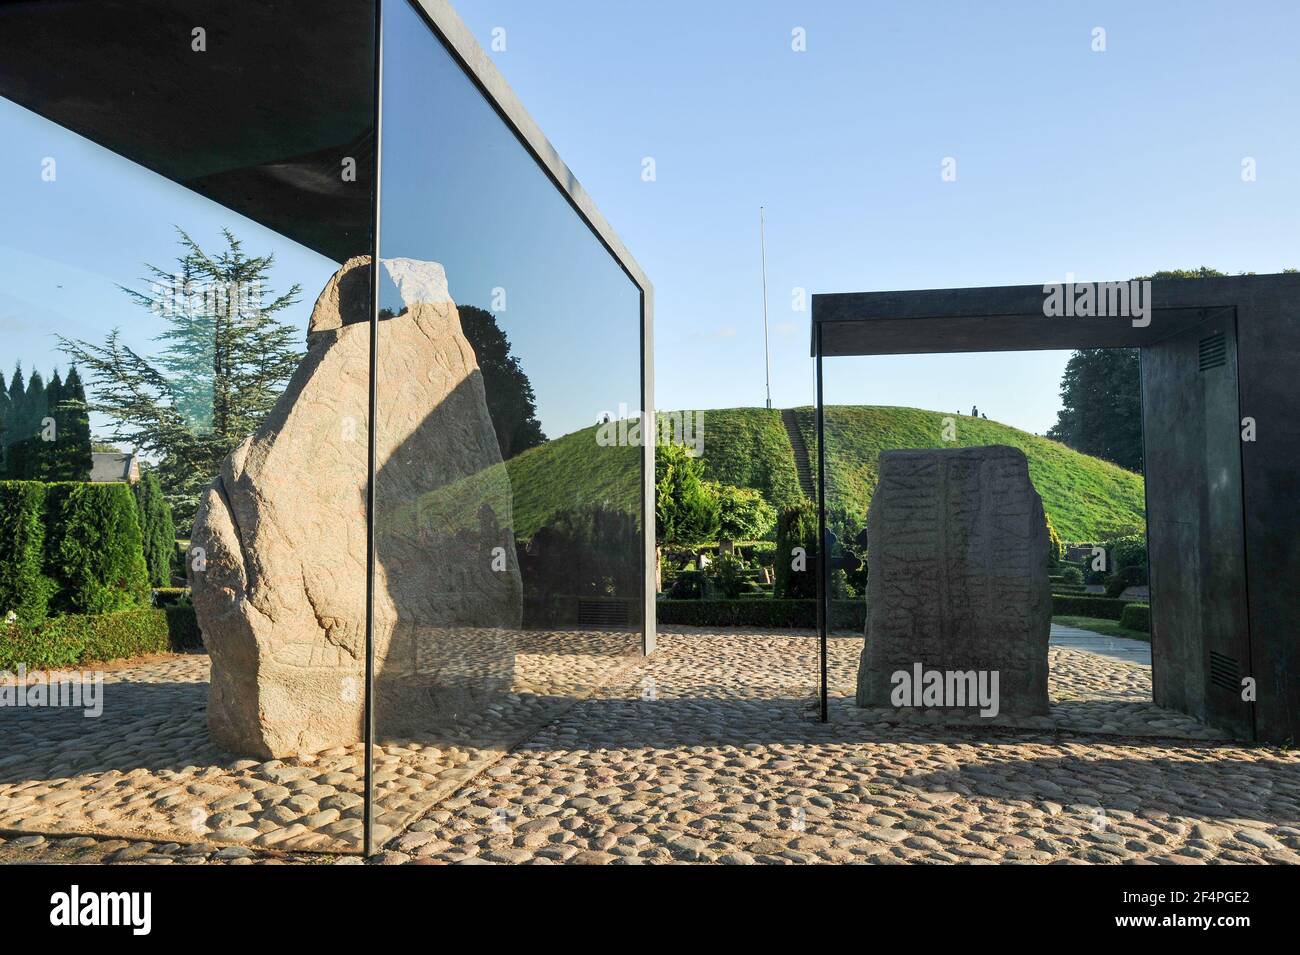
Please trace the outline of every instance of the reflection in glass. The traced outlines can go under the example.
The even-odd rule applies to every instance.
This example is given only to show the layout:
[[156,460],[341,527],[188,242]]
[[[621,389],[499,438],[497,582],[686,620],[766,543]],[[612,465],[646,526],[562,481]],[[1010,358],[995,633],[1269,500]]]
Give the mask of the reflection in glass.
[[410,5],[392,2],[384,13],[384,77],[377,392],[375,696],[379,762],[403,765],[396,779],[377,773],[376,844],[414,810],[409,780],[444,791],[604,682],[639,652],[642,598],[641,448],[626,435],[641,406],[641,293],[508,128]]
[[[346,303],[314,303],[342,262],[373,247],[373,6],[339,3],[328,18],[304,0],[258,6],[109,0],[93,4],[10,4],[0,12],[0,206],[0,361],[6,362],[0,428],[0,681],[11,694],[20,671],[28,683],[77,687],[83,705],[69,706],[43,693],[39,706],[0,706],[0,828],[143,838],[173,854],[191,842],[338,851],[360,843],[364,613],[369,277],[364,270],[355,360],[327,347],[319,316]],[[329,351],[347,389],[322,387],[322,356]],[[196,18],[212,41],[201,56],[189,46]],[[21,536],[7,520],[18,501],[25,508]],[[300,401],[311,385],[330,401]]]

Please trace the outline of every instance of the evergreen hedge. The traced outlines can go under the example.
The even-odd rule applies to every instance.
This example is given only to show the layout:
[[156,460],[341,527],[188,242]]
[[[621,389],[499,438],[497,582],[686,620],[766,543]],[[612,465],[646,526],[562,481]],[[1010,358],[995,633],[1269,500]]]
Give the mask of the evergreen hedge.
[[[710,626],[782,628],[816,628],[816,599],[742,598],[734,600],[660,600],[655,606],[658,623],[696,626]],[[1117,620],[1130,629],[1145,631],[1149,629],[1149,605],[1106,598],[1053,594],[1053,615],[1078,616]],[[861,630],[865,625],[866,603],[861,600],[833,600],[831,604],[832,628]],[[1131,622],[1124,622],[1126,612]]]
[[1148,633],[1150,632],[1150,604],[1131,602],[1124,607],[1119,621],[1121,626],[1127,629]]
[[61,584],[52,608],[62,613],[100,614],[150,606],[149,581],[136,503],[130,487],[127,483],[86,483],[62,482],[46,485],[46,573]]
[[[656,614],[658,623],[705,627],[712,626],[812,629],[816,627],[816,599],[754,598],[727,600],[668,599],[656,602]],[[1116,620],[1128,629],[1149,632],[1149,605],[1115,599],[1053,594],[1053,615],[1079,616]],[[833,600],[831,604],[832,628],[861,630],[865,626],[866,602],[861,600]]]
[[1080,616],[1120,621],[1125,608],[1130,602],[1112,598],[1058,594],[1052,594],[1053,615]]
[[[816,599],[744,598],[733,600],[661,600],[656,603],[657,623],[696,626],[752,627],[782,629],[791,628],[811,629],[817,626],[817,603]],[[831,602],[832,627],[859,630],[865,626],[866,602],[858,600],[837,600]]]
[[43,483],[31,481],[0,481],[0,621],[10,612],[15,612],[18,625],[29,626],[39,624],[46,616],[49,600],[57,586],[43,573],[45,546],[45,512],[46,489]]
[[29,670],[66,668],[147,654],[183,651],[202,647],[202,642],[193,607],[173,607],[164,609],[135,610],[108,614],[58,616],[34,627],[0,625],[0,671],[14,672],[21,663]]
[[[817,595],[817,510],[810,501],[804,501],[782,511],[777,522],[777,533],[774,560],[774,593],[778,599],[815,599]],[[804,570],[796,570],[791,566],[794,560],[793,551],[797,546],[805,549]]]
[[140,480],[133,488],[141,530],[144,556],[150,585],[161,588],[169,588],[172,582],[172,564],[175,547],[175,529],[170,507],[166,503],[163,490],[158,478],[152,469],[144,469]]

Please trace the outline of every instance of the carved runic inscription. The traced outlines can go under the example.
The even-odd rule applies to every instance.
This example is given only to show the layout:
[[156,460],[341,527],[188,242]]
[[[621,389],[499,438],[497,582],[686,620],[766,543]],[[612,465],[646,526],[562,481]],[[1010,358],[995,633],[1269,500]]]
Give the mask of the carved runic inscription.
[[1044,715],[1047,711],[1047,645],[1052,612],[1047,563],[1049,542],[1041,501],[1029,478],[1026,457],[1014,447],[989,447],[881,452],[879,482],[868,512],[868,616],[858,684],[859,706],[891,706],[891,675],[900,670],[912,672],[915,665],[946,672],[997,671],[1001,713]]

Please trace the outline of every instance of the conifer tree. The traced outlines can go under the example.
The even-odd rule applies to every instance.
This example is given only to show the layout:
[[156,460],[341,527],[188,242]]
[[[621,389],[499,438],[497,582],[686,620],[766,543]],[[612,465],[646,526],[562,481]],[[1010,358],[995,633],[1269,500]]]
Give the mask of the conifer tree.
[[129,446],[157,461],[157,474],[177,522],[186,525],[193,519],[199,495],[218,472],[222,460],[258,425],[277,399],[300,357],[294,328],[277,320],[277,314],[297,302],[298,286],[277,297],[266,289],[273,256],[247,256],[233,233],[223,231],[226,247],[211,255],[179,229],[180,250],[175,273],[147,265],[153,280],[149,292],[122,289],[164,324],[155,341],[162,346],[159,354],[148,358],[124,343],[119,328],[111,331],[102,345],[61,338],[61,348],[88,372],[93,398],[88,407],[113,422],[108,439]]
[[38,433],[39,443],[33,475],[35,479],[48,482],[63,479],[60,459],[62,449],[59,443],[66,439],[63,433],[63,422],[60,408],[63,398],[64,385],[57,367],[45,391],[45,418],[50,419],[53,425],[52,429],[41,428]]
[[48,481],[89,481],[92,464],[92,445],[89,418],[84,387],[75,364],[69,370],[67,379],[61,383],[57,400],[51,396],[49,402],[51,416],[56,420],[57,440],[51,451],[51,460],[47,469]]
[[20,362],[15,364],[7,394],[9,410],[9,419],[4,438],[4,444],[6,449],[20,438],[22,427],[22,418],[25,412],[24,394],[25,386]]
[[6,434],[5,464],[4,475],[9,480],[37,480],[40,467],[42,421],[46,415],[46,390],[42,376],[35,370],[24,385],[21,365],[17,365],[11,382],[9,394],[13,408],[11,429]]
[[0,475],[4,475],[4,451],[8,444],[7,437],[11,430],[12,424],[12,407],[8,389],[4,386],[3,379],[0,377]]
[[142,469],[140,481],[134,486],[134,490],[143,540],[143,548],[150,584],[155,587],[168,587],[171,581],[171,561],[176,541],[175,529],[170,510],[166,503],[160,483],[153,469],[147,467]]

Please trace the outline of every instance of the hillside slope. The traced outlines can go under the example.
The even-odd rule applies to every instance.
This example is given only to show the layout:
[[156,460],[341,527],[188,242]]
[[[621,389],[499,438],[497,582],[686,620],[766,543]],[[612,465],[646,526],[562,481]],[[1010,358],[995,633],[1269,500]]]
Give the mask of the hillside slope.
[[[906,407],[828,406],[826,417],[829,506],[863,516],[876,482],[877,454],[883,449],[970,446],[1005,444],[1022,449],[1028,457],[1031,477],[1060,536],[1069,542],[1103,539],[1116,529],[1138,527],[1144,524],[1143,477],[1052,441],[993,421],[953,415],[957,441],[943,441],[943,414]],[[506,463],[513,490],[516,531],[521,538],[530,536],[560,510],[600,502],[619,507],[634,507],[639,488],[638,448],[598,446],[595,425],[529,450]],[[802,497],[792,448],[778,409],[736,408],[704,411],[704,462],[708,479],[756,489],[777,507],[787,506]],[[812,407],[795,409],[795,416],[815,466],[816,441]]]
[[[863,515],[877,480],[877,457],[881,449],[967,447],[998,444],[1016,447],[1026,454],[1032,481],[1059,536],[1066,541],[1094,541],[1111,536],[1115,531],[1145,526],[1143,477],[1100,459],[1082,454],[1060,443],[993,421],[910,408],[863,406],[827,406],[825,427],[827,446],[828,496],[830,503]],[[813,407],[795,409],[800,428],[810,449],[816,449]],[[944,418],[953,418],[956,441],[943,441]]]

